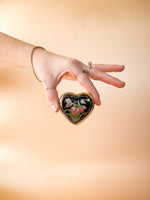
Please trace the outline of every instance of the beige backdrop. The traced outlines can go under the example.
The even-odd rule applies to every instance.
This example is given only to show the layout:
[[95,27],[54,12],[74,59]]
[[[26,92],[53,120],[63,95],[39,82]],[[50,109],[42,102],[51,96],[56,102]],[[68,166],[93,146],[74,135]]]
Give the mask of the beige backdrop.
[[[76,58],[85,63],[91,60],[95,63],[112,63],[125,64],[126,68],[122,73],[111,73],[126,82],[126,88],[120,89],[99,82],[93,81],[101,95],[102,106],[96,107],[88,119],[78,126],[71,125],[60,112],[55,114],[48,103],[42,86],[35,78],[31,69],[19,68],[0,68],[0,200],[21,200],[26,199],[59,200],[150,200],[149,184],[149,160],[150,106],[150,83],[149,79],[150,69],[150,0],[144,0],[22,0],[0,0],[0,31],[36,45],[40,45],[56,53]],[[62,81],[58,87],[59,95],[69,91],[77,93],[86,91],[76,82]]]

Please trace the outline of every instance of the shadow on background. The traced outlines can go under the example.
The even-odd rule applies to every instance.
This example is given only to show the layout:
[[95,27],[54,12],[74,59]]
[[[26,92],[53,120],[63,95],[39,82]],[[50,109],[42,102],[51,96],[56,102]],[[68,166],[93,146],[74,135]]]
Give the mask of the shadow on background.
[[30,196],[26,194],[22,194],[18,192],[12,191],[14,190],[9,190],[1,188],[0,189],[0,199],[3,200],[30,200],[34,199]]

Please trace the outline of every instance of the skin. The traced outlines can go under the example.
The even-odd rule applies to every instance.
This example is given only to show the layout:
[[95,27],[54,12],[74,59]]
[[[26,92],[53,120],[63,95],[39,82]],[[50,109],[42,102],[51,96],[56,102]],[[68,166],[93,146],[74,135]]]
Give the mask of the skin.
[[[92,82],[91,79],[105,82],[106,83],[119,88],[123,88],[126,84],[124,82],[106,73],[109,72],[119,72],[123,71],[125,67],[124,65],[108,64],[92,64],[92,68],[88,74],[80,73],[84,70],[88,69],[89,66],[78,60],[77,59],[64,56],[45,50],[38,48],[33,52],[33,63],[36,73],[42,82],[47,98],[54,111],[57,112],[59,111],[59,99],[57,90],[57,86],[63,78],[64,79],[74,81],[78,81],[80,85],[84,87],[87,91],[87,92],[93,96],[94,102],[98,107],[101,103],[100,100],[100,96],[96,88]],[[31,52],[34,47],[34,45],[27,43],[0,32],[0,67],[4,66],[17,67],[31,67],[31,63],[30,59],[31,55]],[[46,89],[47,86],[51,89]]]

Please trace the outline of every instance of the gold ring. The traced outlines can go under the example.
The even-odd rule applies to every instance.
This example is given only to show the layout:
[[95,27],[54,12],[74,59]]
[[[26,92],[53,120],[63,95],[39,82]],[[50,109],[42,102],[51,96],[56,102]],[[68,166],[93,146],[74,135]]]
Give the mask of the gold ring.
[[88,62],[89,68],[87,70],[83,70],[82,73],[89,73],[92,67],[92,62],[90,62],[92,61]]
[[56,89],[54,87],[48,87],[44,88],[47,90]]
[[82,74],[83,73],[88,74],[90,71],[92,67],[92,62],[91,61],[88,63],[89,67],[87,70],[82,70],[78,75],[78,76]]
[[92,66],[92,62],[91,61],[87,64],[89,65],[88,72],[91,70]]

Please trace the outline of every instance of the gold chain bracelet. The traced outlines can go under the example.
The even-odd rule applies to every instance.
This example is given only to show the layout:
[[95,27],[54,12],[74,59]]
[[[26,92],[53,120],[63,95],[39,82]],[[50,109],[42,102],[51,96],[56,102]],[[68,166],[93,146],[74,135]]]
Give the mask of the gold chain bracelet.
[[33,54],[35,50],[35,49],[40,48],[44,50],[46,49],[40,46],[36,46],[32,49],[31,54],[31,64],[33,72],[35,76],[38,81],[42,82],[37,75],[36,72],[34,68],[33,61]]

